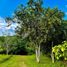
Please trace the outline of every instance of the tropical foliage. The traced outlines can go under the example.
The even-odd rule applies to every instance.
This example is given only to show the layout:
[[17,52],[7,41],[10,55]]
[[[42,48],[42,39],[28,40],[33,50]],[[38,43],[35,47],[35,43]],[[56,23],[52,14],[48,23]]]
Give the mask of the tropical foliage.
[[62,42],[64,43],[57,45],[59,46],[54,46],[52,49],[52,50],[54,54],[56,59],[59,60],[60,59],[61,60],[62,59],[67,60],[67,41]]

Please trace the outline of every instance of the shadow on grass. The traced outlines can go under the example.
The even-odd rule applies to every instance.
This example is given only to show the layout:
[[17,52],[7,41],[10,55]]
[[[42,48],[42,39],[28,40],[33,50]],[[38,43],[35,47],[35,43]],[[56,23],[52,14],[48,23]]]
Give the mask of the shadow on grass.
[[0,60],[0,64],[5,62],[9,60],[12,56],[11,54],[9,57],[5,58],[1,61]]

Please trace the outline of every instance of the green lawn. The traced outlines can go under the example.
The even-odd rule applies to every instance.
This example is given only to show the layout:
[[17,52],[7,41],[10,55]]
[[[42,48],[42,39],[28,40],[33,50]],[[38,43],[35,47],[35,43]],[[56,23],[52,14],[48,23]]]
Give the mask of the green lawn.
[[0,55],[0,67],[67,67],[66,65],[64,66],[63,62],[60,61],[56,61],[54,64],[52,63],[50,58],[46,56],[41,56],[41,62],[39,63],[38,64],[35,60],[35,56],[34,55],[30,56],[25,56],[15,55],[11,55],[13,56],[9,55],[8,56],[6,55]]

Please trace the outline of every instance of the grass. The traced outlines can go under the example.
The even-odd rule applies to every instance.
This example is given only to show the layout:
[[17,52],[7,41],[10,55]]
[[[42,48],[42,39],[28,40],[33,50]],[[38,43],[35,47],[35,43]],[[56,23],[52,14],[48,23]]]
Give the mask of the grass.
[[66,64],[64,66],[63,62],[59,61],[57,61],[54,63],[52,63],[50,58],[45,55],[40,57],[42,58],[39,60],[41,60],[40,63],[37,63],[35,59],[35,56],[33,55],[29,56],[29,55],[26,56],[22,55],[24,56],[18,55],[0,55],[0,67],[67,67]]

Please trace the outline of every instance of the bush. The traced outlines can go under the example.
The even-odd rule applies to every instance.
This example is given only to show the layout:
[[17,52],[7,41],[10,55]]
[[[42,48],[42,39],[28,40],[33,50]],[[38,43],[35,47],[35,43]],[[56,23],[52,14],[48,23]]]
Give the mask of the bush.
[[62,42],[64,43],[57,45],[59,46],[54,46],[52,49],[52,50],[54,54],[56,59],[59,60],[63,60],[61,59],[67,60],[67,41]]

